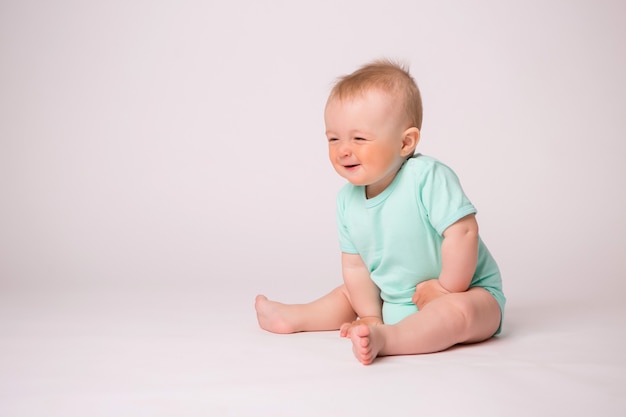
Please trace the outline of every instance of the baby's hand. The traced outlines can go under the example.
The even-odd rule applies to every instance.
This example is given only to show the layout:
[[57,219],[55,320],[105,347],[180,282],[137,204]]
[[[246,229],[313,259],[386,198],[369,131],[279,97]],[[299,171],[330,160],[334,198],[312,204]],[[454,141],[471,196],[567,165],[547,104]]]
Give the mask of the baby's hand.
[[340,330],[340,337],[349,337],[349,333],[351,329],[360,325],[379,325],[383,324],[382,318],[377,317],[364,317],[350,323],[345,323],[341,325]]
[[438,279],[429,279],[431,280],[424,281],[420,283],[416,286],[416,290],[412,298],[413,303],[417,306],[418,310],[421,310],[424,306],[437,298],[450,293],[450,292],[441,286]]

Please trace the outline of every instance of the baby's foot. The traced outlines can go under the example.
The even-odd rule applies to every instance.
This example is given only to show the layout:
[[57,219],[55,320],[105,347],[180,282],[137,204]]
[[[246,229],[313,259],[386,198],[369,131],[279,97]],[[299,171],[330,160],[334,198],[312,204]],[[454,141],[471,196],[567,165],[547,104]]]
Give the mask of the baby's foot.
[[367,365],[371,364],[377,356],[379,356],[381,350],[384,345],[384,336],[376,326],[359,325],[350,330],[350,337],[353,344],[353,351],[356,357],[362,364]]
[[289,322],[289,306],[281,303],[269,300],[264,295],[257,295],[255,302],[255,308],[257,313],[257,317],[260,327],[270,332],[283,334],[292,333],[297,331],[293,323]]

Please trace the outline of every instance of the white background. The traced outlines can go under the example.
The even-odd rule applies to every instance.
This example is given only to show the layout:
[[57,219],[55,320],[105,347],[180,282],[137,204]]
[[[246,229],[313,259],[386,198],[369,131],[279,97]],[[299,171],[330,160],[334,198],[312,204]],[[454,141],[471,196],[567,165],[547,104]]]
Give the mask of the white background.
[[[20,336],[36,314],[60,320],[87,314],[92,308],[157,313],[173,293],[179,305],[202,305],[213,320],[228,321],[231,316],[254,322],[253,297],[260,292],[279,300],[303,303],[341,283],[333,199],[343,183],[327,160],[322,113],[333,80],[378,57],[388,57],[408,63],[424,97],[424,122],[419,150],[452,166],[477,209],[482,236],[501,267],[510,311],[536,306],[549,315],[566,306],[574,310],[621,303],[626,289],[626,121],[626,4],[621,1],[325,1],[56,1],[3,0],[0,4],[0,286],[5,337]],[[61,331],[54,320],[43,327]]]
[[277,292],[328,288],[338,281],[338,252],[334,222],[334,196],[341,183],[327,160],[322,115],[326,96],[335,78],[370,60],[384,56],[406,61],[422,90],[425,110],[420,151],[443,160],[455,169],[478,210],[483,236],[502,266],[508,297],[568,297],[580,294],[618,294],[626,289],[624,274],[626,263],[626,163],[626,26],[622,25],[626,7],[619,1],[455,2],[317,2],[309,4],[276,1],[254,2],[58,2],[4,1],[1,6],[0,127],[0,242],[2,287],[188,286],[276,288]]

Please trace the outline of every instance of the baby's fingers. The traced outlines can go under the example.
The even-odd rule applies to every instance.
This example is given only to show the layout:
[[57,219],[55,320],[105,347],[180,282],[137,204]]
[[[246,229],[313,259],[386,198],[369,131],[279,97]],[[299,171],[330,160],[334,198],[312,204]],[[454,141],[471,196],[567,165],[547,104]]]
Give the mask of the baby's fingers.
[[419,298],[419,297],[418,293],[414,293],[412,297],[412,302],[417,305]]

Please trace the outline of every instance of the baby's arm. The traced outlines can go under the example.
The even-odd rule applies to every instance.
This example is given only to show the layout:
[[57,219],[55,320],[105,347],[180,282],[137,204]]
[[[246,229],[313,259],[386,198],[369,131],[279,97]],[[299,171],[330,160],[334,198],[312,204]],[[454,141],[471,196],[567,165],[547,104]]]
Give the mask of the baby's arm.
[[352,308],[360,319],[359,321],[342,325],[340,331],[340,335],[345,337],[352,326],[359,324],[382,324],[382,302],[380,298],[380,290],[371,279],[369,271],[359,254],[354,254],[342,253],[342,272],[345,286],[348,292]]
[[421,282],[417,287],[412,300],[420,310],[427,304],[440,296],[453,292],[463,292],[468,289],[475,271],[478,257],[478,226],[474,215],[472,214],[461,219],[446,229],[443,234],[444,238],[442,246],[442,270],[439,278]]
[[439,282],[443,288],[451,292],[463,292],[468,289],[476,269],[478,254],[478,225],[474,214],[464,217],[446,229],[443,234],[444,238],[442,246],[442,269],[439,278]]

